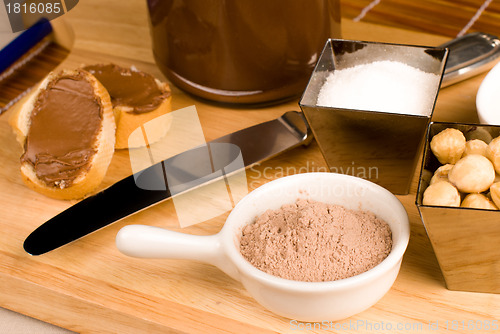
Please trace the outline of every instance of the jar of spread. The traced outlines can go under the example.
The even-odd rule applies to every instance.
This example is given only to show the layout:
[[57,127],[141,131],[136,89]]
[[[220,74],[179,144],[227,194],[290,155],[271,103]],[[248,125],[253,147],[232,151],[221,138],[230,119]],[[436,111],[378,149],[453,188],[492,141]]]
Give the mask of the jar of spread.
[[277,103],[300,96],[305,88],[327,38],[340,38],[340,19],[339,0],[163,0],[148,0],[154,56],[158,66],[171,82],[187,92],[206,99],[225,103],[252,104]]

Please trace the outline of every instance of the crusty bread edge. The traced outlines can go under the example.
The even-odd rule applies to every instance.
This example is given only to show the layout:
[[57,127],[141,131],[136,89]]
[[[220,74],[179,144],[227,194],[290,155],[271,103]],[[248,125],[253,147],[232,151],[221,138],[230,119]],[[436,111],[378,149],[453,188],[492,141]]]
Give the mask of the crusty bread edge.
[[11,125],[16,133],[19,141],[24,148],[24,145],[29,128],[29,120],[36,100],[42,89],[46,88],[48,83],[61,75],[73,75],[83,71],[85,77],[92,85],[97,96],[101,97],[102,117],[101,129],[98,134],[96,140],[97,145],[96,152],[91,159],[89,171],[83,173],[74,180],[71,186],[64,188],[51,187],[46,185],[43,181],[37,178],[34,168],[27,162],[21,163],[21,176],[26,185],[32,189],[42,194],[52,198],[67,200],[82,198],[94,191],[102,181],[105,175],[114,153],[115,135],[116,126],[110,98],[108,92],[96,78],[91,74],[85,71],[79,70],[63,70],[62,72],[49,74],[21,107],[18,112],[13,115]]
[[[120,149],[133,148],[143,146],[142,142],[129,141],[129,138],[133,131],[145,123],[158,117],[171,112],[171,105],[172,97],[171,94],[155,109],[149,112],[138,114],[130,112],[132,107],[124,106],[117,106],[113,109],[117,126],[115,148]],[[161,139],[166,133],[170,127],[169,118],[163,118],[156,122],[149,123],[147,136],[148,136],[149,145]],[[171,92],[169,84],[156,79],[155,79],[159,89],[163,92]]]

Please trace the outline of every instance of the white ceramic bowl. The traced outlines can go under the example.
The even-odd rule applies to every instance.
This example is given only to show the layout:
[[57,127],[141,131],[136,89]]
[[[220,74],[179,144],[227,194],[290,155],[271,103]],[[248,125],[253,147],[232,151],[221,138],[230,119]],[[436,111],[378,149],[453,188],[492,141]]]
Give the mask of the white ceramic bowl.
[[500,125],[500,63],[497,63],[488,73],[483,80],[478,90],[476,97],[476,104],[477,112],[480,123],[494,125]]
[[[306,173],[281,178],[270,182],[253,191],[238,203],[228,217],[224,226],[218,234],[210,236],[194,236],[149,226],[135,225],[127,226],[120,230],[116,239],[117,248],[125,254],[136,257],[173,258],[194,259],[213,264],[235,279],[240,281],[252,296],[262,305],[273,312],[288,318],[304,321],[332,321],[347,318],[372,306],[390,289],[398,274],[403,256],[409,240],[409,223],[406,211],[397,198],[384,188],[365,180],[347,175],[331,173]],[[333,204],[338,204],[354,210],[369,210],[388,223],[392,231],[393,247],[388,257],[375,267],[359,275],[345,279],[327,282],[305,282],[289,280],[270,275],[252,266],[239,252],[239,240],[243,226],[255,221],[256,217],[268,209],[278,209],[284,204],[295,202],[299,198],[306,198]]]

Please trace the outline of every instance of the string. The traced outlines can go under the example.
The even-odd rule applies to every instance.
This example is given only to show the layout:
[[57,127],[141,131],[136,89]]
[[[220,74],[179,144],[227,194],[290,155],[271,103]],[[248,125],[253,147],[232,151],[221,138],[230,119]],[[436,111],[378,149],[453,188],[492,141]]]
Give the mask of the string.
[[380,0],[373,0],[370,4],[363,8],[359,15],[353,19],[354,22],[358,22],[359,21],[372,9],[382,1]]
[[470,29],[479,18],[492,1],[493,0],[485,0],[483,3],[472,18],[470,20],[464,27],[457,35],[457,37],[461,37],[462,36]]

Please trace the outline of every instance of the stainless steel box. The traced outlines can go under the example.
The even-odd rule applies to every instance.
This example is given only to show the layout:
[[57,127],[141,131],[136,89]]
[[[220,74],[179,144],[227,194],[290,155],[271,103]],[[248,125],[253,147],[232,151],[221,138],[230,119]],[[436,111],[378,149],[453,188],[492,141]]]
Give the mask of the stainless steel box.
[[500,211],[457,207],[447,207],[422,205],[423,194],[429,183],[430,178],[436,169],[441,165],[434,156],[429,146],[433,136],[447,128],[455,128],[461,130],[467,139],[485,136],[494,138],[500,135],[500,126],[454,123],[433,122],[429,124],[416,199],[417,207],[437,258],[448,289],[453,290],[480,292],[500,293]]
[[[449,50],[441,48],[369,42],[329,39],[325,46],[313,72],[299,104],[310,125],[330,171],[362,177],[376,183],[397,194],[407,194],[420,154],[426,130],[431,118]],[[320,106],[317,103],[318,94],[328,75],[338,70],[382,60],[397,61],[412,66],[425,72],[437,74],[432,95],[433,102],[431,108],[425,116],[405,114],[403,109],[400,113],[389,113],[381,111],[349,109]]]

